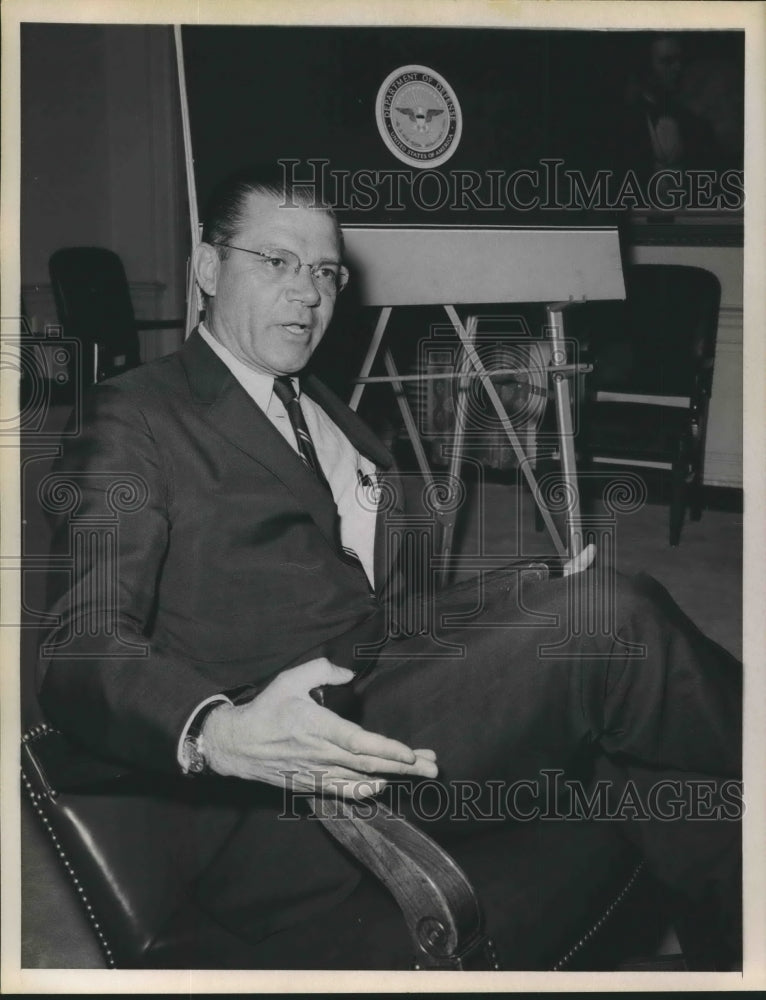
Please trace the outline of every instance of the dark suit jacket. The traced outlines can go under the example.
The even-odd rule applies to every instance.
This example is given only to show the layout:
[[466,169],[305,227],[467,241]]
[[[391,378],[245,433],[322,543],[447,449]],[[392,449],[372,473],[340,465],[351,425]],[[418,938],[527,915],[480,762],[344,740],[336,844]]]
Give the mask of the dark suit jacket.
[[[96,386],[86,400],[82,428],[56,468],[50,489],[68,488],[79,500],[55,531],[55,550],[75,558],[75,573],[54,573],[54,610],[63,616],[41,661],[40,698],[47,715],[65,732],[98,754],[175,774],[179,736],[195,705],[212,694],[235,689],[246,699],[283,668],[322,655],[352,667],[354,645],[383,638],[385,626],[383,599],[396,583],[395,561],[380,535],[376,541],[376,595],[360,567],[343,558],[338,543],[338,515],[331,497],[196,331],[178,353]],[[250,884],[263,933],[351,890],[358,873],[314,822],[278,822],[275,790],[255,783],[246,810],[239,806],[216,827],[216,837],[231,844],[203,880],[214,897],[228,885]],[[301,383],[361,451],[385,471],[392,457],[362,422],[316,379],[308,375]],[[85,528],[102,538],[116,537],[113,553],[76,555]]]

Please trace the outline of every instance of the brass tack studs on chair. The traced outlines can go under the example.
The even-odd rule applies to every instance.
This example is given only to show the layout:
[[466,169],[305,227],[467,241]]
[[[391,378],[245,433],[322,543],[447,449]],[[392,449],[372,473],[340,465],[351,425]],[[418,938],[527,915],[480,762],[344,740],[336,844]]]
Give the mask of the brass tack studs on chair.
[[[113,953],[99,923],[95,918],[93,907],[88,898],[86,892],[55,831],[50,819],[46,814],[43,804],[45,799],[55,799],[58,794],[55,790],[44,792],[38,792],[22,765],[21,772],[22,785],[34,811],[38,816],[56,853],[69,877],[76,892],[83,905],[90,925],[97,938],[108,968],[114,969],[116,965]],[[55,728],[44,723],[31,727],[21,738],[25,744],[50,734],[58,732]]]
[[568,964],[571,959],[603,925],[607,919],[615,910],[631,889],[642,870],[645,862],[641,861],[633,871],[628,881],[619,892],[617,896],[607,908],[599,919],[577,943],[552,967],[552,971],[560,971]]

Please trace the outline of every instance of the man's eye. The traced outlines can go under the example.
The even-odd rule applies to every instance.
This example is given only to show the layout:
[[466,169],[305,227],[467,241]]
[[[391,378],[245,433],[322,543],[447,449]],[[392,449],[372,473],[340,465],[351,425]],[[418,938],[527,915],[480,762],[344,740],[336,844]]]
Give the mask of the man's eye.
[[277,255],[265,255],[264,258],[265,263],[270,267],[276,270],[285,268],[287,263],[284,258]]
[[332,281],[337,280],[338,274],[338,268],[333,265],[318,265],[314,272],[315,276],[321,280]]

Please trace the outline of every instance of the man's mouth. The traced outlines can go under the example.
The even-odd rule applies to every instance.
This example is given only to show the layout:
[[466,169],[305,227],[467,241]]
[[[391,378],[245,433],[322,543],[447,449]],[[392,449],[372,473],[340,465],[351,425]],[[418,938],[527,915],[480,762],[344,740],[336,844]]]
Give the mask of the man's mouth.
[[298,323],[288,323],[286,324],[282,324],[284,329],[295,335],[304,335],[310,332],[310,327],[308,324]]

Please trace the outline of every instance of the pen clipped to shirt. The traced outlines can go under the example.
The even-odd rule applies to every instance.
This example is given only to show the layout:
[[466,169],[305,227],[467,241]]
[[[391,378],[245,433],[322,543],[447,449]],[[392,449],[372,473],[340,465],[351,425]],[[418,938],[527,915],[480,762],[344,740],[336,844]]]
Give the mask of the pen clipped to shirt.
[[381,495],[381,491],[376,480],[377,478],[375,472],[372,475],[363,473],[361,469],[357,468],[357,478],[359,486],[364,492],[364,498],[370,503],[377,506],[380,501]]

